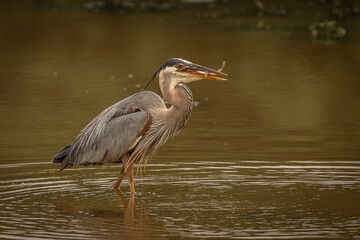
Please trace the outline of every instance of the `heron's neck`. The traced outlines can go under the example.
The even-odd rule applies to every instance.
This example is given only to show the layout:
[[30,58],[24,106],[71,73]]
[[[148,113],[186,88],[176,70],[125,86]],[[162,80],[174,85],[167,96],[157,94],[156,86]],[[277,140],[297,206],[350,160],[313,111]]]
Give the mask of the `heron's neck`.
[[171,76],[162,75],[160,79],[159,83],[161,91],[166,101],[171,104],[171,106],[166,113],[169,117],[169,121],[175,121],[175,123],[179,129],[183,127],[189,117],[192,110],[193,104],[193,96],[191,91],[189,87],[183,83],[177,83],[166,78]]

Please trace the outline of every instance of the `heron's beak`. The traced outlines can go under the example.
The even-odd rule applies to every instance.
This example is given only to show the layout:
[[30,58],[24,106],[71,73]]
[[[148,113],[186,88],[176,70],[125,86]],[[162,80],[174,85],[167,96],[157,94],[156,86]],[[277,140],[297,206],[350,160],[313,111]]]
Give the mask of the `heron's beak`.
[[225,81],[228,79],[215,76],[218,75],[228,76],[228,75],[222,72],[222,67],[220,70],[216,70],[198,65],[196,64],[191,64],[187,66],[182,70],[181,71],[185,72],[189,75],[193,77],[197,77],[198,78],[212,80]]

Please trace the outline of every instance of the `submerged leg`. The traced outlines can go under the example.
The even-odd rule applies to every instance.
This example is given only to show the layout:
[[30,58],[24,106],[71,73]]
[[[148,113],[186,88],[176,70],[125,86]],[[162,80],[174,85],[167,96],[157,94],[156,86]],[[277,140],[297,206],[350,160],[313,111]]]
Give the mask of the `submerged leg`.
[[124,176],[125,170],[125,166],[123,166],[121,170],[120,176],[118,178],[114,186],[113,185],[113,189],[118,189],[121,183]]
[[130,186],[131,193],[135,193],[134,183],[133,181],[133,177],[134,161],[130,163],[129,162],[129,166],[128,164],[125,174],[126,173]]

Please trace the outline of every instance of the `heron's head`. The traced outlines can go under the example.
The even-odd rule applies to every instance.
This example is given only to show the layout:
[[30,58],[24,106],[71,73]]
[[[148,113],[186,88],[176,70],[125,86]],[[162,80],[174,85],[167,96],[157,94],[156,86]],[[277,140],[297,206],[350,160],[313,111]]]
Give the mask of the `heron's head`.
[[223,81],[226,81],[227,79],[216,76],[219,75],[228,76],[224,73],[220,70],[216,70],[202,66],[180,58],[171,58],[165,62],[155,74],[152,80],[159,74],[160,80],[163,76],[166,80],[173,82],[170,84],[175,86],[180,83],[188,83],[199,80],[203,79]]
[[160,69],[159,74],[164,73],[171,74],[174,81],[182,82],[187,83],[203,79],[214,80],[225,81],[227,79],[216,76],[217,75],[222,75],[226,76],[228,75],[218,70],[216,70],[199,65],[183,59],[177,58],[172,58],[165,62],[165,63]]

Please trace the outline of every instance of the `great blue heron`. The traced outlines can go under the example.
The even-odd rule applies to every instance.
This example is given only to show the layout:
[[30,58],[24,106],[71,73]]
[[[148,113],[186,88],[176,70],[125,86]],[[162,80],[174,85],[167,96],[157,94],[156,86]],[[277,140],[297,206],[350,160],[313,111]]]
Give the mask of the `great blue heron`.
[[193,104],[193,96],[191,91],[185,84],[202,79],[217,80],[227,80],[214,75],[227,75],[219,70],[210,69],[179,58],[172,58],[165,62],[155,74],[145,88],[159,75],[159,85],[164,98],[172,106],[167,108],[163,99],[156,93],[149,91],[141,91],[120,101],[106,109],[92,120],[80,133],[72,144],[65,147],[56,154],[52,160],[53,163],[61,163],[60,171],[68,167],[80,165],[87,166],[97,164],[122,162],[123,166],[120,174],[114,186],[114,190],[118,188],[125,173],[130,184],[130,189],[133,194],[135,192],[133,180],[133,175],[134,163],[145,164],[150,156],[154,154],[168,139],[174,137],[186,123],[192,110]]

